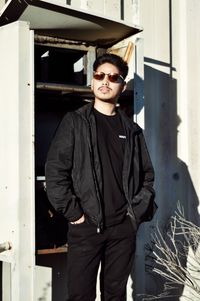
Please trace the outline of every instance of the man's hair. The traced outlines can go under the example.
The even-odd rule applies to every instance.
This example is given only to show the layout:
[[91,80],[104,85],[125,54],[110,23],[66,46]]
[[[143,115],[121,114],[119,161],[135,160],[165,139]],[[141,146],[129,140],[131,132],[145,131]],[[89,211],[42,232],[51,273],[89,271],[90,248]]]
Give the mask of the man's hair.
[[109,63],[117,67],[118,68],[120,73],[123,77],[125,79],[128,73],[128,66],[126,62],[119,56],[114,54],[106,53],[98,57],[97,58],[94,63],[93,66],[93,71],[96,71],[99,66],[105,63]]

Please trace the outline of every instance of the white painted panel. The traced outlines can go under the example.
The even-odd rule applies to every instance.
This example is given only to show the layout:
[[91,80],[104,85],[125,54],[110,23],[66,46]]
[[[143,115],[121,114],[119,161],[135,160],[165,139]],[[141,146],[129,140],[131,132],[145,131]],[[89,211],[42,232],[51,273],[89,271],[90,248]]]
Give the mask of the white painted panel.
[[[158,204],[157,218],[160,226],[165,225],[176,209],[178,200],[184,208],[184,211],[188,219],[199,224],[199,214],[198,210],[200,194],[199,175],[200,168],[199,149],[200,133],[199,129],[200,125],[200,109],[198,95],[199,95],[200,65],[200,57],[199,52],[200,40],[199,29],[200,23],[199,19],[200,5],[198,0],[169,1],[149,0],[141,0],[140,5],[140,21],[144,28],[142,35],[144,39],[144,68],[145,120],[149,149],[154,163],[156,178],[155,189],[156,187],[156,200]],[[137,287],[137,293],[147,293],[156,295],[163,287],[158,285],[159,278],[154,276],[150,278],[146,272],[143,286],[140,291]],[[147,234],[151,231],[141,232],[140,240],[148,241]],[[142,268],[136,270],[136,277],[143,278]],[[188,300],[187,290],[183,292],[186,298],[180,300]],[[140,247],[141,260],[144,252]]]
[[5,4],[5,0],[0,0],[0,11]]
[[87,6],[89,11],[100,12],[101,14],[105,14],[104,7],[105,7],[104,2],[105,1],[100,1],[88,0],[87,2]]
[[103,0],[99,1],[93,0],[73,0],[75,1],[71,1],[71,7],[74,8],[81,8],[89,11],[89,12],[104,15],[108,18],[112,18],[120,20],[124,20],[133,24],[138,24],[138,16],[139,4],[139,0],[125,0],[124,2],[124,6],[123,4],[121,8],[121,2],[118,0]]
[[138,38],[135,43],[135,63],[134,84],[134,119],[143,129],[145,128],[144,111],[144,64],[143,43],[144,43],[143,39],[139,38]]
[[35,285],[35,299],[34,301],[44,300],[47,301],[51,301],[52,299],[52,268],[40,266],[36,266],[35,269],[36,275],[35,280],[36,278]]
[[139,24],[139,6],[140,0],[125,0],[124,3],[124,20],[126,20],[128,22],[132,22],[134,24]]
[[110,18],[114,18],[113,17],[120,20],[121,18],[121,8],[120,1],[118,0],[111,0],[113,1],[108,0],[104,0],[105,4],[105,8],[104,11],[105,15],[110,16]]
[[0,260],[11,262],[11,301],[33,300],[34,290],[33,286],[34,280],[34,257],[35,249],[34,242],[35,238],[34,231],[34,162],[33,157],[34,153],[33,106],[33,49],[34,41],[33,34],[29,29],[29,24],[26,22],[17,22],[0,28],[0,38],[1,42],[0,53],[0,134],[1,138],[0,143],[0,168],[1,172],[0,191],[0,238],[2,242],[6,241],[10,241],[12,245],[12,250],[0,253]]
[[[200,20],[199,16],[200,12],[200,2],[196,0],[189,1],[185,1],[186,5],[187,31],[187,51],[183,50],[188,54],[187,63],[187,75],[188,83],[187,92],[188,108],[185,109],[188,110],[188,136],[189,158],[188,156],[189,163],[189,167],[191,174],[192,179],[198,193],[199,198],[200,196],[200,182],[199,178],[200,170],[200,158],[199,154],[200,142],[200,111],[199,92],[200,88],[199,84],[200,80],[200,55],[199,51],[200,43],[200,37],[199,32]],[[181,34],[184,35],[184,32]],[[200,213],[200,207],[199,210]]]
[[2,268],[3,266],[2,275],[2,300],[5,301],[12,301],[11,298],[11,264],[6,262],[3,262]]

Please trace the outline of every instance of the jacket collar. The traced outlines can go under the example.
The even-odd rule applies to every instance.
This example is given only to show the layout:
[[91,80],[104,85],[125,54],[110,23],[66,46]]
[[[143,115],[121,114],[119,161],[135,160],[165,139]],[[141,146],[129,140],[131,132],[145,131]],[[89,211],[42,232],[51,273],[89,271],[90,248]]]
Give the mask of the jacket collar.
[[[133,131],[135,134],[140,132],[143,130],[132,120],[119,108],[117,110],[119,113],[121,117],[122,121],[126,128],[129,128],[129,130]],[[94,105],[94,101],[92,101],[92,102],[83,106],[77,110],[77,113],[81,114],[84,117],[89,120],[89,119],[93,112]]]
[[118,111],[121,117],[122,121],[125,126],[126,130],[128,128],[130,131],[136,133],[134,134],[141,132],[142,130],[137,123],[136,123],[124,113],[125,112],[120,109],[118,109]]
[[92,101],[92,102],[83,106],[76,111],[76,112],[80,114],[84,117],[88,119],[92,113],[94,105],[94,101]]

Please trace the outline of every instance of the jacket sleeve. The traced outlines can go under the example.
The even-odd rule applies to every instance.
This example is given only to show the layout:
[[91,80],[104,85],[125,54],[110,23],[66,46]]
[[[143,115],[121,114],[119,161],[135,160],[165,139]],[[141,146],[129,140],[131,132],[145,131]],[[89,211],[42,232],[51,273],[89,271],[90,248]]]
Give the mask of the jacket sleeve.
[[47,158],[45,168],[46,185],[47,191],[47,195],[54,208],[60,213],[66,217],[70,221],[74,221],[80,218],[83,213],[78,200],[74,193],[73,188],[72,174],[73,162],[74,138],[74,129],[73,122],[72,113],[66,114],[58,128],[47,155]]
[[145,221],[150,221],[153,217],[157,208],[157,206],[154,200],[155,196],[155,192],[153,187],[154,181],[154,171],[149,154],[144,137],[144,136],[141,130],[138,136],[136,134],[137,154],[138,159],[137,168],[139,169],[137,175],[139,175],[139,180],[138,178],[139,183],[138,187],[139,187],[132,201],[133,208],[138,224]]

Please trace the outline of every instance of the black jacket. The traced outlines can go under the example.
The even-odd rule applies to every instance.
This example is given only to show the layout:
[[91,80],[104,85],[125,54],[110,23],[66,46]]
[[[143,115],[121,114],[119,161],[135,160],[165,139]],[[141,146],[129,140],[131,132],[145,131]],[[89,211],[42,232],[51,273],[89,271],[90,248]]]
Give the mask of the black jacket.
[[[46,176],[47,194],[50,201],[57,211],[61,213],[70,221],[74,221],[80,218],[83,213],[98,227],[103,227],[101,202],[102,180],[100,164],[97,145],[95,118],[93,112],[93,104],[89,104],[84,106],[76,111],[72,112],[66,114],[61,123],[51,144],[48,154],[46,164]],[[153,187],[154,173],[142,131],[140,127],[119,110],[126,135],[123,174],[123,183],[124,191],[127,201],[127,213],[139,224],[144,221],[151,220],[155,211],[157,206],[154,202],[154,191]]]

